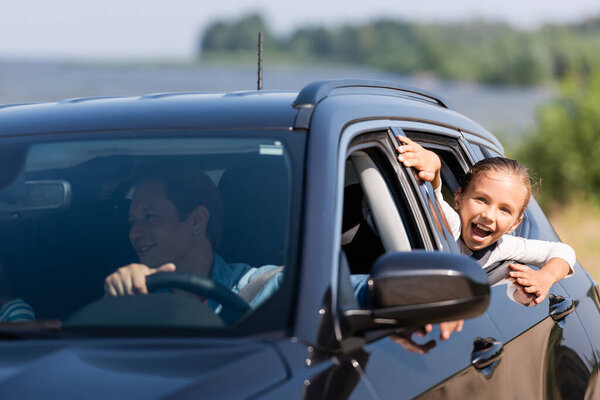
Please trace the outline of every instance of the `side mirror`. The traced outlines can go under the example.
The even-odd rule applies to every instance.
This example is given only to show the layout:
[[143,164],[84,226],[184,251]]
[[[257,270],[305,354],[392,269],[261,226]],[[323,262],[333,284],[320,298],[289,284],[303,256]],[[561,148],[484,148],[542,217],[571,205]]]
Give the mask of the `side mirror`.
[[352,332],[357,332],[388,327],[407,327],[475,317],[485,312],[489,303],[490,289],[486,274],[478,263],[470,257],[463,255],[424,251],[412,251],[386,254],[377,260],[368,281],[371,304],[371,310],[348,310],[344,312],[346,325]]

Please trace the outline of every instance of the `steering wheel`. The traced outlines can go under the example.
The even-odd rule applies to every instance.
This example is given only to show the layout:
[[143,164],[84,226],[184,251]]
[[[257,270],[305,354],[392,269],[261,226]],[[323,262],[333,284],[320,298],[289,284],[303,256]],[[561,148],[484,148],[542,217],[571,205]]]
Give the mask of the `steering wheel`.
[[222,309],[219,314],[225,323],[230,324],[234,323],[240,319],[249,309],[249,305],[240,297],[225,286],[209,279],[198,275],[178,272],[168,272],[166,273],[157,273],[146,277],[146,285],[149,292],[153,292],[162,289],[180,289],[197,295],[206,298],[214,300],[222,305]]

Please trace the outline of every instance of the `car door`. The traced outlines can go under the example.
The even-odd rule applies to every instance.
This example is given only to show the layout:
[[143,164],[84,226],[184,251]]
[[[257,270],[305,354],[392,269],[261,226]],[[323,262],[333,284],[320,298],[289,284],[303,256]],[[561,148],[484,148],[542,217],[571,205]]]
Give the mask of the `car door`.
[[[521,288],[508,280],[508,266],[503,266],[487,272],[491,285],[491,301],[487,313],[500,332],[498,343],[503,351],[500,361],[507,373],[511,398],[583,398],[591,372],[594,367],[592,348],[578,318],[572,313],[576,304],[559,282],[552,286],[548,298],[536,306],[531,306],[531,300]],[[451,139],[443,135],[437,135],[413,128],[406,131],[407,135],[438,154],[442,161],[442,177],[447,195],[454,193],[457,188],[457,179],[473,162],[491,154],[484,147],[465,141],[459,137]],[[535,220],[541,217],[536,211],[537,205],[534,200],[525,215],[524,221],[515,234],[530,238],[549,240]],[[450,195],[447,201],[451,202]]]
[[[424,249],[435,251],[450,251],[451,245],[444,236],[437,208],[431,214],[432,199],[424,197],[411,171],[400,166],[396,160],[394,132],[386,127],[356,135],[348,147],[345,174],[346,193],[350,193],[350,187],[358,183],[364,199],[358,200],[344,198],[344,213],[342,235],[342,249],[347,258],[351,274],[369,273],[369,263],[385,252]],[[361,358],[354,358],[355,368],[359,370],[361,382],[379,398],[444,398],[491,397],[506,393],[507,380],[504,371],[497,369],[496,358],[499,354],[495,340],[500,334],[488,314],[467,321],[461,333],[455,333],[449,340],[440,341],[437,327],[426,338],[419,338],[415,333],[415,329],[401,329],[394,332],[380,332],[377,340],[372,340],[360,349]],[[353,227],[357,227],[352,240],[346,236]],[[361,222],[354,224],[352,215],[357,215]],[[359,240],[359,229],[367,229],[367,234],[361,235]],[[353,212],[350,208],[353,203],[360,210]],[[344,291],[344,283],[341,279],[339,291]]]

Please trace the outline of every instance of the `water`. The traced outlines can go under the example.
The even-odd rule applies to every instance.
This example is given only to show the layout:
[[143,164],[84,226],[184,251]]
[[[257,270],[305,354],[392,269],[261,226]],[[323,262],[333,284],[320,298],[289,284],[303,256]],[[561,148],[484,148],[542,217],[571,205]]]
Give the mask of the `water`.
[[[109,64],[103,65],[79,63],[0,60],[0,104],[55,101],[70,98],[94,96],[131,95],[137,96],[150,93],[180,91],[224,91],[255,90],[257,76],[255,66],[199,65],[168,66],[164,65],[123,65]],[[552,99],[552,91],[542,87],[509,87],[489,86],[472,83],[443,81],[428,77],[411,77],[387,73],[371,69],[327,66],[268,66],[264,67],[264,89],[288,89],[297,90],[315,80],[342,78],[382,79],[421,88],[442,96],[456,109],[507,140],[518,140],[519,136],[534,126],[536,108]]]

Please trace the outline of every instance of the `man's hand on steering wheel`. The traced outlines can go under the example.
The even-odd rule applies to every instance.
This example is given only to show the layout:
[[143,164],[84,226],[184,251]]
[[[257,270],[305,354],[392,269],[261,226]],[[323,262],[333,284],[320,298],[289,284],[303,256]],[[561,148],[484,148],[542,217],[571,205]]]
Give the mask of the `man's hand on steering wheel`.
[[[239,320],[249,309],[248,304],[240,297],[228,288],[209,279],[198,275],[190,274],[175,273],[176,266],[172,263],[168,263],[156,268],[150,268],[143,264],[130,264],[120,268],[105,279],[105,296],[112,297],[140,294],[149,294],[148,285],[152,290],[163,289],[177,289],[192,293],[201,298],[211,299],[222,305],[222,310],[219,314],[225,323],[232,324]],[[151,283],[147,282],[147,277],[154,275]],[[167,272],[169,274],[158,274]]]
[[143,264],[138,264],[134,263],[122,267],[107,277],[104,284],[105,296],[110,296],[112,297],[139,294],[148,294],[148,290],[146,284],[146,277],[153,274],[163,272],[173,272],[177,269],[173,263],[168,263],[156,268],[151,268]]

